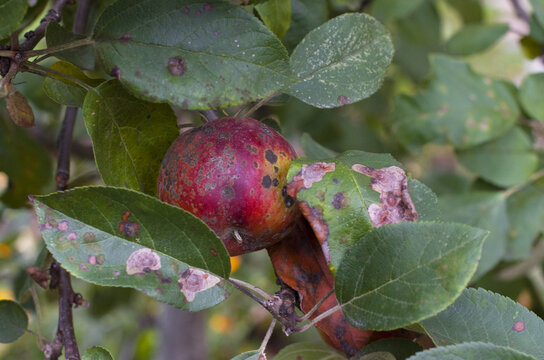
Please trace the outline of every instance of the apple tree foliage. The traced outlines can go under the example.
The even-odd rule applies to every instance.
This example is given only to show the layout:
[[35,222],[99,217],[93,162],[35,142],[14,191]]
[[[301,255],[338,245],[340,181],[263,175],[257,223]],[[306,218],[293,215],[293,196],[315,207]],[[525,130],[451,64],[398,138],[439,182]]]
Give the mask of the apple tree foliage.
[[[424,346],[399,338],[377,340],[363,348],[351,359],[544,359],[544,278],[542,274],[544,215],[544,101],[544,73],[529,74],[514,85],[500,73],[477,71],[468,60],[491,49],[511,32],[510,25],[487,18],[485,4],[477,0],[264,0],[102,0],[91,3],[85,30],[72,32],[77,5],[68,4],[60,18],[48,23],[37,53],[22,49],[18,75],[3,82],[0,118],[0,230],[8,226],[10,209],[31,209],[46,250],[69,274],[95,285],[134,288],[159,301],[184,310],[198,311],[218,305],[236,290],[229,281],[231,263],[222,242],[201,220],[156,198],[156,180],[161,161],[185,118],[198,125],[198,111],[214,110],[222,114],[244,113],[258,101],[262,106],[253,116],[265,121],[274,118],[302,157],[291,164],[289,182],[307,166],[323,161],[335,168],[296,194],[296,201],[316,211],[308,221],[327,225],[327,261],[335,281],[335,295],[346,320],[356,328],[384,331],[406,328],[425,334],[432,341]],[[51,150],[60,106],[81,108],[76,140],[93,146],[93,167],[101,179],[86,179],[81,169],[67,191],[54,192]],[[368,208],[380,203],[379,193],[371,188],[372,178],[353,169],[357,164],[375,169],[398,166],[408,173],[408,190],[418,215],[416,221],[374,226]],[[25,30],[33,29],[55,1],[0,0],[0,66],[5,79]],[[0,300],[0,343],[17,341],[28,329],[28,312],[37,310],[21,299],[32,289],[27,280],[13,300]],[[533,0],[530,8],[517,11],[526,28],[517,50],[532,58],[541,57],[544,44],[544,3]],[[273,359],[347,359],[344,355],[323,344],[294,343],[282,349]],[[206,275],[206,285],[194,292],[180,291],[180,281],[187,272]],[[84,353],[82,359],[112,359],[108,351],[97,344]],[[445,38],[443,30],[448,15],[457,18],[457,28]],[[234,359],[259,359],[264,348],[237,355]],[[10,245],[14,241],[2,232],[0,242]],[[46,255],[35,261],[39,268]],[[525,293],[523,305],[516,302]]]

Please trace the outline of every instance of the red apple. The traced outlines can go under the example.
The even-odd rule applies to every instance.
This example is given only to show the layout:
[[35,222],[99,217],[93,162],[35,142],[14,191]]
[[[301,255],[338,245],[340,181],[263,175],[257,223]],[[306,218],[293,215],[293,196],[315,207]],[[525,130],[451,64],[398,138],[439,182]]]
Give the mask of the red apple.
[[267,247],[281,240],[292,228],[298,211],[292,198],[285,194],[286,176],[290,164],[297,156],[292,147],[278,132],[256,120],[249,118],[222,118],[193,129],[180,135],[170,147],[162,163],[158,180],[158,195],[161,200],[177,206],[190,212],[201,219],[212,228],[223,242],[231,256],[242,254]]

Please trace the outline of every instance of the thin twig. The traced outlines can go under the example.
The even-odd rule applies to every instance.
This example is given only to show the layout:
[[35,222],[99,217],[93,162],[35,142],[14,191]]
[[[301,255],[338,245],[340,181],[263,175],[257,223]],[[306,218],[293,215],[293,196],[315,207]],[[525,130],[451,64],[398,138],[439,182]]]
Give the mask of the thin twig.
[[526,275],[527,273],[533,266],[540,265],[544,259],[544,240],[540,239],[532,250],[528,258],[523,261],[502,270],[497,274],[497,278],[503,281],[510,281]]
[[263,340],[259,349],[259,354],[264,354],[266,347],[270,339],[277,321],[275,318],[273,318],[271,323]]
[[38,296],[36,290],[36,286],[35,282],[32,282],[31,285],[30,289],[36,312],[37,326],[37,335],[39,347],[42,348],[43,346],[43,339],[41,329],[41,309]]
[[59,135],[58,142],[58,156],[56,176],[57,190],[65,190],[67,187],[70,169],[70,152],[72,140],[72,136],[77,112],[77,108],[73,107],[67,107],[65,111],[65,115]]
[[267,102],[274,97],[280,94],[276,92],[262,99],[240,117],[244,117],[243,118],[251,116],[253,113],[261,107]]
[[544,168],[542,168],[531,176],[530,176],[528,180],[523,183],[516,186],[514,186],[504,191],[503,194],[506,198],[517,192],[523,189],[529,185],[540,179],[544,177]]
[[217,120],[220,117],[217,111],[213,110],[202,110],[204,111],[200,111],[200,113],[204,118],[206,122],[211,121]]
[[49,47],[45,49],[34,50],[30,50],[25,52],[24,53],[25,58],[29,58],[42,55],[49,55],[66,50],[84,46],[93,44],[94,40],[90,38],[83,38],[85,39],[76,40],[72,42],[67,43],[56,46]]
[[527,272],[527,276],[534,288],[541,305],[544,305],[544,275],[541,264],[539,264],[534,266]]
[[293,332],[303,332],[307,330],[323,319],[335,313],[340,310],[342,309],[341,305],[336,305],[313,319],[308,323],[304,325],[294,329]]
[[25,51],[32,50],[39,42],[45,35],[45,32],[48,24],[53,21],[57,22],[60,21],[62,12],[64,8],[71,0],[56,0],[52,7],[41,21],[39,26],[33,30],[32,36],[29,36],[26,41],[21,44],[20,50]]
[[267,302],[256,295],[251,291],[247,288],[243,286],[237,281],[231,278],[227,279],[230,283],[234,285],[234,287],[248,296],[261,305],[262,307],[267,308]]
[[519,0],[510,0],[511,3],[514,9],[517,16],[524,21],[528,23],[529,23],[530,19],[529,15],[528,14],[525,10],[521,4]]
[[334,292],[334,288],[333,288],[317,303],[316,303],[314,307],[304,315],[303,316],[298,318],[297,321],[300,322],[304,321],[310,318],[310,317],[314,312],[318,310],[318,309]]
[[232,278],[232,276],[229,280],[238,284],[252,291],[257,293],[262,296],[265,300],[268,300],[271,296],[266,292],[258,287],[238,279]]
[[77,85],[88,91],[92,90],[92,87],[88,85],[82,81],[76,78],[66,74],[47,67],[42,66],[32,62],[24,61],[26,62],[21,63],[21,68],[23,68],[23,71],[31,70],[35,70],[39,71],[34,73],[42,72],[41,75],[50,74],[55,76],[50,76],[54,79],[59,80],[54,77],[57,76],[60,77]]

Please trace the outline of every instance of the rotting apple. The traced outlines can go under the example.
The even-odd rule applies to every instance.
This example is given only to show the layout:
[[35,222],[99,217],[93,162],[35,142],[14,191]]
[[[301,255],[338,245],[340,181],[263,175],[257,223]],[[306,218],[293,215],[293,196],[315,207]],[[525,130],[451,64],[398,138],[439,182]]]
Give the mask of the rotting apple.
[[254,119],[248,118],[224,118],[215,120],[181,134],[170,147],[162,163],[158,179],[158,195],[161,200],[177,206],[190,212],[201,219],[212,228],[223,242],[231,256],[239,255],[267,247],[281,240],[292,229],[299,210],[293,200],[285,193],[286,177],[291,161],[296,158],[296,153],[286,139],[273,129]]

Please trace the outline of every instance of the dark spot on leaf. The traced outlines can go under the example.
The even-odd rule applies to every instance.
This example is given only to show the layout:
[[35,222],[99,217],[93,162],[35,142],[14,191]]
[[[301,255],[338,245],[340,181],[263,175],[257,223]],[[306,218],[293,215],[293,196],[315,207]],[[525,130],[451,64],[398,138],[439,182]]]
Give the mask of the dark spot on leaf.
[[209,12],[213,10],[213,4],[209,3],[205,3],[207,4],[204,4],[204,10],[205,12]]
[[271,163],[271,164],[275,164],[277,162],[278,158],[277,155],[271,150],[269,149],[265,151],[265,159]]
[[168,59],[167,67],[170,74],[176,76],[180,76],[184,74],[186,70],[186,66],[185,61],[181,56],[177,56]]
[[221,189],[221,196],[226,199],[230,199],[234,197],[234,192],[233,188],[229,186],[226,186]]
[[83,238],[84,242],[88,243],[96,241],[95,234],[91,232],[86,232],[85,234],[84,232]]
[[216,250],[214,249],[210,249],[210,253],[214,256],[217,256],[218,255]]
[[261,185],[266,188],[270,188],[272,181],[269,175],[267,175],[262,178],[262,180]]
[[333,205],[335,209],[339,210],[339,209],[347,207],[348,200],[349,199],[345,198],[344,193],[340,192],[336,194],[335,195],[331,205]]
[[512,329],[517,332],[523,332],[521,331],[525,330],[525,323],[521,321],[517,321],[513,326],[513,328]]
[[128,33],[126,33],[120,37],[119,40],[122,42],[127,42],[131,40],[132,38],[130,34]]
[[351,103],[350,99],[346,96],[344,95],[339,95],[337,99],[338,104],[342,106],[345,105],[349,104]]
[[216,30],[212,33],[216,36],[220,35],[218,34],[220,33]]
[[130,216],[130,211],[125,211],[122,216],[122,220],[119,224],[118,227],[118,232],[123,234],[129,237],[133,237],[137,235],[139,232],[139,227],[137,223],[129,221],[128,219]]
[[147,120],[148,118],[148,121],[151,117],[152,116],[148,114],[146,117]]
[[334,184],[338,184],[339,180],[337,178],[333,178],[332,181]]
[[88,271],[90,270],[89,267],[84,264],[80,263],[79,265],[79,269],[83,271]]
[[195,12],[195,16],[198,17],[202,16],[201,15],[201,11],[200,10],[196,10]]
[[190,13],[190,9],[187,7],[186,6],[183,10],[184,15],[185,14],[189,14]]
[[110,76],[112,76],[119,80],[121,79],[122,73],[119,67],[118,66],[114,66],[111,70],[110,72]]

